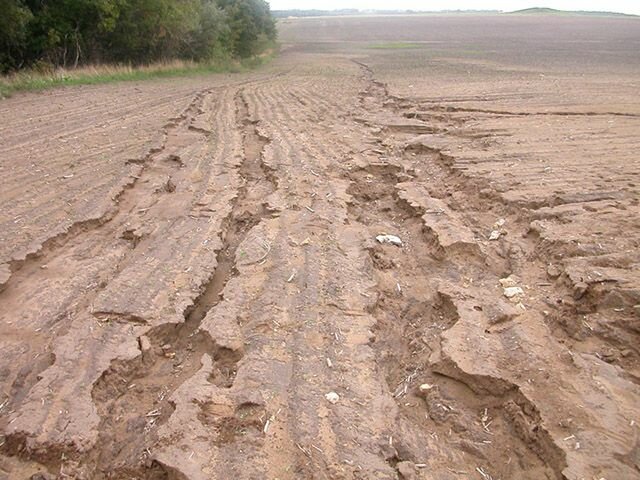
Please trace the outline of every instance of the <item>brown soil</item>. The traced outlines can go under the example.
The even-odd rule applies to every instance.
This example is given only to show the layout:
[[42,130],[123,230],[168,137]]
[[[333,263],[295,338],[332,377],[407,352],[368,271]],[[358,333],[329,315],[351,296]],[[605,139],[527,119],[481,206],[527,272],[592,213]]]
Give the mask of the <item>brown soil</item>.
[[[281,22],[282,55],[271,65],[253,73],[67,89],[18,96],[1,102],[0,284],[0,478],[15,479],[530,479],[640,479],[640,276],[640,193],[637,19],[471,17],[309,18]],[[400,236],[403,246],[378,243],[381,233]]]

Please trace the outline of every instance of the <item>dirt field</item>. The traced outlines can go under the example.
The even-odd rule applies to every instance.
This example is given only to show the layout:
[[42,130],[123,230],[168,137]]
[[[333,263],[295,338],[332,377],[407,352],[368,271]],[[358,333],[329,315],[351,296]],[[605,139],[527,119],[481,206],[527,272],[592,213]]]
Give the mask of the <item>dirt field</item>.
[[[270,65],[253,73],[75,88],[17,96],[0,102],[0,438],[0,479],[247,479],[622,480],[640,478],[640,25],[639,19],[461,16],[303,19],[281,21],[282,55]],[[383,233],[398,236],[403,245],[377,242]]]

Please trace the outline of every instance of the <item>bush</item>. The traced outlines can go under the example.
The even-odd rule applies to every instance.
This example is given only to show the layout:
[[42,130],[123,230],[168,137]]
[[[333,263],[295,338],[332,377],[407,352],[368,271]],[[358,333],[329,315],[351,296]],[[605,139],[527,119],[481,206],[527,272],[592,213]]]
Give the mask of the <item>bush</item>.
[[105,62],[126,62],[141,64],[174,59],[201,60],[236,57],[244,58],[259,54],[266,40],[275,40],[276,30],[268,4],[263,0],[0,0],[0,69],[6,72],[45,62],[54,67],[76,67],[83,64]]

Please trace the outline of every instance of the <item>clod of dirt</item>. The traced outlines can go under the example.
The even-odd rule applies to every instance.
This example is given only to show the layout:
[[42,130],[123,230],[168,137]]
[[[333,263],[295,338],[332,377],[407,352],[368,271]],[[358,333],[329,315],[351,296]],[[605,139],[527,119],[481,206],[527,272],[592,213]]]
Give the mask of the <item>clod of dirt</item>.
[[558,278],[562,273],[561,269],[554,265],[549,265],[547,269],[547,274],[549,278],[554,279]]
[[397,463],[396,468],[399,474],[401,479],[406,480],[413,480],[417,478],[417,473],[415,465],[411,462],[407,461],[402,461]]

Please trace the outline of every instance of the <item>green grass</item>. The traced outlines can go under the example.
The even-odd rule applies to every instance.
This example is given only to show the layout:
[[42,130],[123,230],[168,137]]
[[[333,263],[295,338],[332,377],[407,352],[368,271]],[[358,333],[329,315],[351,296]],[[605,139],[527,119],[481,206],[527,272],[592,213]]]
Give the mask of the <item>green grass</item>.
[[382,43],[369,45],[369,49],[389,50],[404,49],[416,49],[423,48],[423,45],[419,43],[403,42],[389,42],[387,43]]
[[6,98],[17,92],[38,91],[63,86],[100,84],[127,81],[140,81],[152,79],[199,75],[215,73],[234,73],[246,71],[257,67],[271,60],[276,55],[276,47],[266,50],[262,55],[240,61],[230,60],[225,60],[209,63],[200,63],[179,60],[143,66],[119,65],[107,65],[87,66],[69,70],[59,69],[46,72],[32,71],[23,71],[10,75],[0,77],[0,98]]

